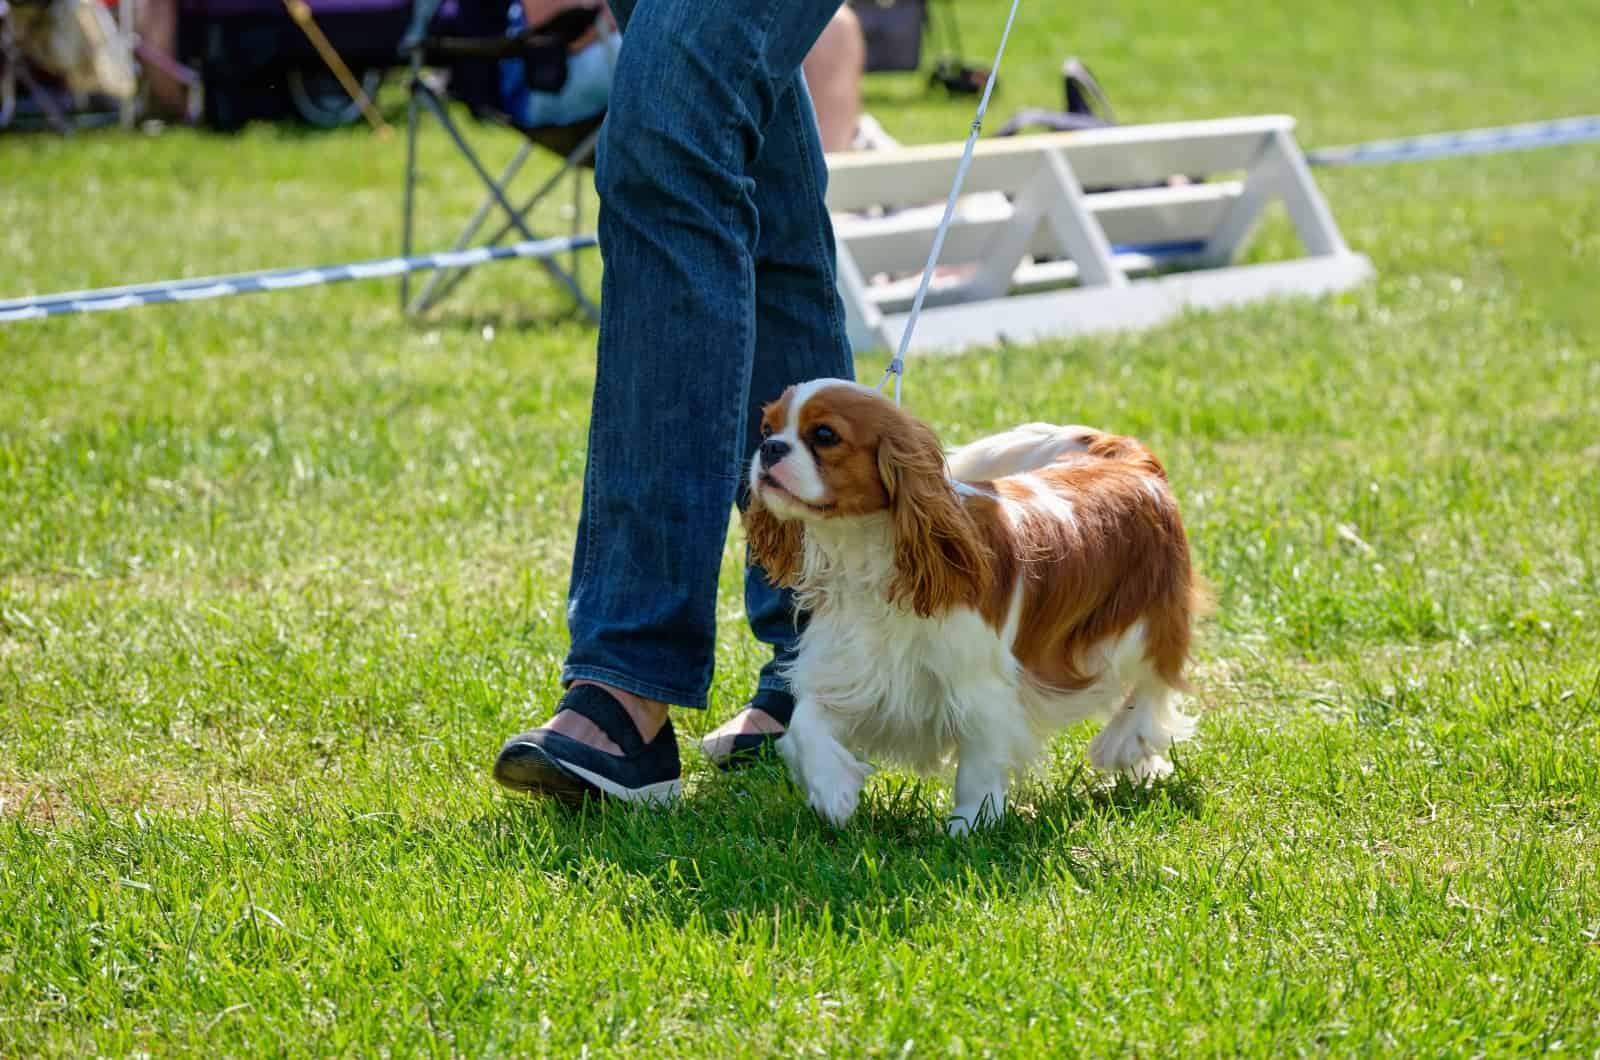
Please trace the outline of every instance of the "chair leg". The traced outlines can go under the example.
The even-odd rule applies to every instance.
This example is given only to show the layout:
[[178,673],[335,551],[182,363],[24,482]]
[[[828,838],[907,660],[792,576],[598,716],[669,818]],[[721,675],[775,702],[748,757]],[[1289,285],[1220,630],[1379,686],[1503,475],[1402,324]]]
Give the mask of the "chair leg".
[[[419,128],[419,106],[417,98],[417,87],[420,83],[421,69],[420,52],[413,52],[408,83],[408,107],[407,122],[406,167],[403,202],[402,256],[410,258],[413,248],[413,231],[417,143]],[[405,271],[400,278],[400,307],[404,316],[410,312],[410,273]]]
[[[491,196],[505,213],[510,224],[529,242],[539,238],[528,226],[522,215],[506,197],[504,191],[498,187],[449,116],[440,100],[424,85],[422,89],[424,102],[439,120]],[[546,259],[535,258],[542,268],[568,290],[569,294],[587,308],[591,305],[567,273]]]
[[[506,193],[506,185],[517,175],[534,146],[526,143],[496,181],[488,171],[449,115],[443,102],[421,77],[419,56],[413,57],[408,116],[407,171],[404,205],[403,253],[411,255],[414,224],[416,169],[416,144],[422,106],[436,117],[485,188],[486,196],[451,248],[454,252],[465,249],[497,205],[505,218],[483,247],[497,246],[514,229],[530,242],[539,238],[525,221],[526,214],[570,172],[576,181],[581,178],[580,163],[593,152],[598,141],[598,128],[566,156],[560,169],[519,206],[513,205]],[[408,276],[402,276],[401,295],[403,313],[421,314],[444,299],[468,273],[471,266],[434,273],[412,301]],[[598,309],[578,285],[575,250],[574,266],[570,272],[546,257],[533,259],[562,286],[591,319],[598,321]],[[581,186],[574,194],[581,195]]]
[[[566,156],[561,167],[522,202],[514,216],[520,218],[557,187],[563,178],[571,174],[574,180],[582,181],[581,163],[595,150],[601,132],[597,128]],[[574,279],[548,260],[535,259],[554,277],[565,286],[587,316],[597,322],[599,318],[598,307],[581,292]],[[464,270],[443,279],[428,304],[436,304],[449,294],[464,276]],[[503,222],[491,235],[484,246],[497,246],[515,228],[523,227],[515,221],[509,220]]]
[[[438,303],[471,268],[467,266],[453,270],[440,270],[434,273],[424,285],[417,298],[417,312],[423,311]],[[451,251],[462,251],[482,226],[495,203],[495,197],[491,194],[486,194],[475,212],[452,245]],[[496,184],[504,189],[517,174],[532,151],[532,144],[524,143],[513,159],[502,172]],[[449,286],[443,291],[438,291],[439,287],[447,282]]]
[[[572,183],[573,192],[571,234],[575,238],[579,233],[582,216],[583,194],[581,169],[574,169]],[[575,283],[581,284],[581,258],[578,250],[575,246],[570,255],[570,269]]]

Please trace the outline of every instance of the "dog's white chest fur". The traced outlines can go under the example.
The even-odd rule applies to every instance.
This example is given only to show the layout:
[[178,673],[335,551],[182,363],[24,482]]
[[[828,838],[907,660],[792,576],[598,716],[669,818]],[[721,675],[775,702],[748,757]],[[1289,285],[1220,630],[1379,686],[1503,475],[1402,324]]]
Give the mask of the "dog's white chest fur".
[[888,757],[920,771],[932,771],[944,766],[966,732],[997,719],[983,717],[983,706],[963,693],[975,684],[1016,689],[1017,668],[1008,651],[976,612],[962,607],[939,619],[921,618],[904,610],[854,596],[834,599],[823,613],[816,615],[805,634],[792,678],[798,698],[812,698],[824,707],[838,736],[848,747],[861,754]]
[[925,773],[945,767],[959,747],[982,741],[1012,770],[1025,768],[1039,750],[1041,729],[1053,727],[1041,714],[1087,716],[1105,695],[1043,695],[1030,688],[1011,652],[1016,616],[997,632],[976,611],[962,606],[936,617],[923,617],[889,601],[893,573],[888,523],[871,519],[813,529],[806,541],[802,581],[814,613],[789,676],[798,702],[811,703],[834,737],[854,754],[883,757]]

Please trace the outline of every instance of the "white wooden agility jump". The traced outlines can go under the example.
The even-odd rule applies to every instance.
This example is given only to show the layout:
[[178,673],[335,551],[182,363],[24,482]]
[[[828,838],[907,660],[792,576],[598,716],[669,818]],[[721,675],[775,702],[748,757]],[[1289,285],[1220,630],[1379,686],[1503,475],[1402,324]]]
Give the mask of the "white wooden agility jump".
[[[1150,326],[1189,308],[1219,307],[1280,295],[1327,293],[1357,285],[1374,274],[1369,259],[1348,249],[1293,135],[1291,116],[1259,116],[980,140],[911,348],[923,352],[1050,336]],[[838,249],[839,286],[854,347],[896,349],[943,206],[927,206],[946,195],[964,145],[953,143],[830,156],[828,197]],[[1286,261],[1237,265],[1267,205],[1281,199],[1306,255]]]

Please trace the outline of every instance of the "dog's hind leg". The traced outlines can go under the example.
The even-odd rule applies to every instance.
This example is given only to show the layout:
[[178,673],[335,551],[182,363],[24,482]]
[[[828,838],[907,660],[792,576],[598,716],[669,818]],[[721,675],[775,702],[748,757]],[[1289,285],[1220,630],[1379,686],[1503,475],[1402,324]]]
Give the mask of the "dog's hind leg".
[[1152,670],[1147,670],[1136,682],[1124,703],[1090,743],[1089,756],[1092,764],[1102,771],[1123,773],[1136,779],[1159,778],[1171,774],[1172,766],[1167,755],[1174,743],[1192,737],[1196,720],[1177,711],[1175,704],[1178,692]]
[[999,822],[1004,813],[1009,779],[1007,764],[988,747],[964,741],[960,746],[955,785],[955,806],[946,826],[949,834],[955,836],[963,835],[975,829],[991,826]]

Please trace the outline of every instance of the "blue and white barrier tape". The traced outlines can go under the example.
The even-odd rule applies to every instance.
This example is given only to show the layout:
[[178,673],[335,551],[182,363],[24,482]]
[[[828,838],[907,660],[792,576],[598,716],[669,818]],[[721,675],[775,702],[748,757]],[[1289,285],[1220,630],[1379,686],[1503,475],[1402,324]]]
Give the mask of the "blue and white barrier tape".
[[0,300],[0,323],[71,314],[122,309],[151,304],[196,301],[255,292],[280,290],[354,280],[388,277],[417,271],[476,266],[490,261],[514,258],[541,258],[598,245],[593,234],[522,242],[503,246],[374,260],[331,266],[254,272]]
[[1379,141],[1313,150],[1306,157],[1313,166],[1335,166],[1391,163],[1523,150],[1600,140],[1600,114],[1555,120]]

